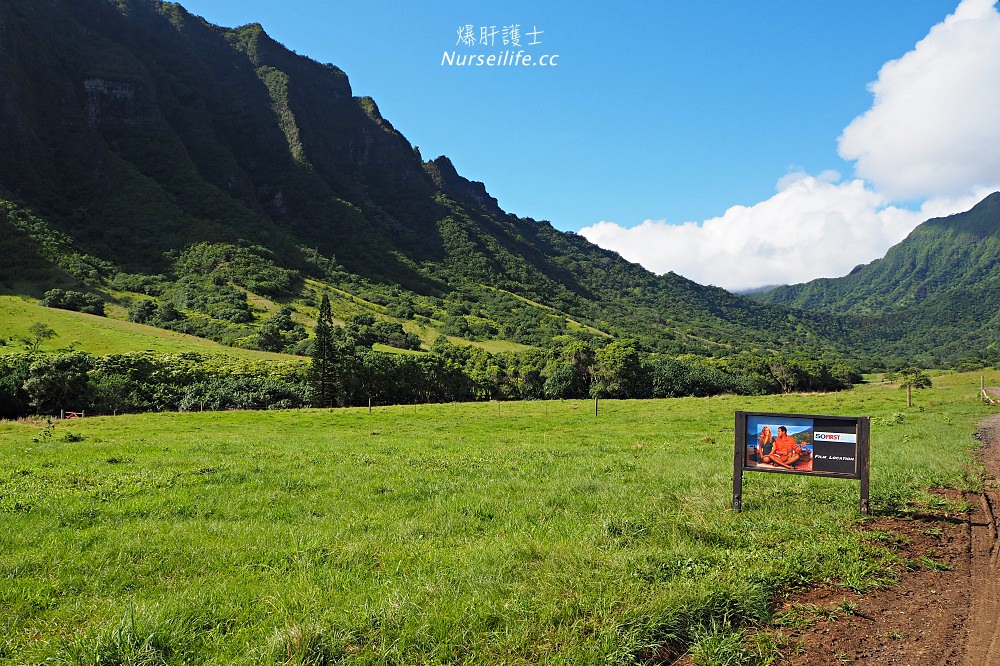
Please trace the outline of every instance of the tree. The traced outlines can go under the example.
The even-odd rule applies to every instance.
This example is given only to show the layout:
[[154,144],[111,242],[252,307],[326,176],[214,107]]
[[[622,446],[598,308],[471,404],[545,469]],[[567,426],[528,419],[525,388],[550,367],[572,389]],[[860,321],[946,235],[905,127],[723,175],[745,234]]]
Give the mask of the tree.
[[17,354],[9,356],[0,356],[0,418],[11,419],[27,415],[29,411],[29,398],[24,388],[24,383],[28,375],[33,356],[29,354]]
[[128,316],[130,321],[138,323],[147,323],[155,316],[157,309],[157,303],[151,299],[137,299],[128,310]]
[[917,367],[912,367],[901,370],[900,388],[906,388],[907,392],[907,406],[912,407],[912,389],[930,388],[932,384],[931,378],[921,369]]
[[29,327],[29,337],[22,339],[32,352],[37,351],[43,341],[59,336],[53,329],[44,323],[36,322]]
[[317,406],[332,406],[336,404],[340,395],[341,385],[337,364],[332,315],[330,303],[328,296],[324,294],[321,301],[317,322],[314,332],[314,340],[310,370],[311,399],[313,404]]
[[584,341],[566,336],[560,341],[562,345],[555,353],[547,367],[548,378],[545,383],[544,390],[547,397],[554,398],[580,398],[585,397],[589,394],[594,353]]
[[651,390],[647,375],[644,371],[639,354],[632,345],[622,342],[613,342],[598,350],[595,354],[594,380],[590,391],[592,397],[625,398],[634,398],[647,397]]
[[288,306],[283,306],[277,313],[263,323],[253,339],[253,347],[267,351],[280,352],[285,351],[288,347],[293,346],[306,336],[304,328],[300,325],[295,324],[291,317],[293,310]]
[[85,408],[88,397],[88,372],[92,364],[90,356],[82,353],[66,354],[36,358],[29,367],[28,375],[23,384],[30,405],[36,409],[37,413],[48,413],[57,414],[62,409],[81,410]]
[[546,397],[552,399],[559,399],[579,397],[574,391],[574,381],[576,377],[573,366],[565,363],[555,366],[543,384],[543,392]]
[[105,312],[103,299],[96,294],[76,292],[71,290],[53,289],[45,292],[40,303],[44,306],[104,316]]

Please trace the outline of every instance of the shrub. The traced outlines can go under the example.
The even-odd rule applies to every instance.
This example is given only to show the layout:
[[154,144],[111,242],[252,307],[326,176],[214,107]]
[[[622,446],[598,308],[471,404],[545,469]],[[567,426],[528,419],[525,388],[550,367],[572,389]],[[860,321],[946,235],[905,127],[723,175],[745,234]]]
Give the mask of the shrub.
[[53,289],[44,293],[41,303],[44,306],[105,316],[104,301],[98,294],[85,293],[69,290]]
[[28,370],[28,375],[23,384],[29,403],[39,413],[57,414],[61,409],[84,410],[88,402],[88,372],[91,367],[91,358],[82,352],[65,354],[40,356],[34,358]]

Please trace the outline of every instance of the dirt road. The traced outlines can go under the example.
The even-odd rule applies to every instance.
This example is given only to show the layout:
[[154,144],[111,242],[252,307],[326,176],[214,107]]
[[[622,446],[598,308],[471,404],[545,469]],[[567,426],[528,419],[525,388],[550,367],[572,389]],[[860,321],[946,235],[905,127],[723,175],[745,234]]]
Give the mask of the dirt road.
[[997,520],[1000,516],[1000,413],[981,423],[978,437],[982,443],[978,456],[986,468],[984,493],[949,493],[950,499],[965,500],[972,509],[967,513],[957,514],[942,512],[905,518],[881,517],[865,525],[875,538],[884,540],[889,533],[889,548],[912,564],[912,569],[902,573],[899,585],[862,596],[835,587],[814,589],[785,600],[783,609],[798,612],[807,618],[804,629],[781,628],[795,651],[782,664],[793,666],[861,664],[908,666],[1000,666],[1000,544]]
[[972,515],[970,554],[971,607],[967,624],[964,659],[961,663],[971,666],[987,666],[1000,664],[1000,540],[998,536],[997,511],[1000,505],[1000,415],[995,415],[981,424],[979,438],[982,443],[979,455],[988,472],[984,492],[980,498],[980,512]]

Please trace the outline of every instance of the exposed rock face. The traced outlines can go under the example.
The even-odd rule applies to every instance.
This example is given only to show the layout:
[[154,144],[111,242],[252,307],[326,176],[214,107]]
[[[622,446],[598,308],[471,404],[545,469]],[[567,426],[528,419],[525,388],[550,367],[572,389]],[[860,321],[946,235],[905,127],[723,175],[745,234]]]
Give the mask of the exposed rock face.
[[383,118],[374,100],[369,97],[358,97],[353,100],[365,115],[366,122],[359,123],[349,144],[350,159],[359,167],[376,167],[386,175],[398,182],[406,182],[423,176],[419,158],[408,140],[394,128],[390,122]]
[[458,173],[450,159],[444,155],[439,157],[425,164],[424,168],[431,177],[435,185],[459,200],[475,204],[494,214],[505,215],[495,198],[490,195],[486,189],[485,184],[479,181],[471,181],[463,177]]
[[140,82],[121,80],[114,80],[97,77],[88,77],[83,82],[85,97],[85,112],[88,124],[93,125],[118,122],[129,124],[142,124],[152,122],[157,119],[155,104],[151,103],[145,93],[145,86]]

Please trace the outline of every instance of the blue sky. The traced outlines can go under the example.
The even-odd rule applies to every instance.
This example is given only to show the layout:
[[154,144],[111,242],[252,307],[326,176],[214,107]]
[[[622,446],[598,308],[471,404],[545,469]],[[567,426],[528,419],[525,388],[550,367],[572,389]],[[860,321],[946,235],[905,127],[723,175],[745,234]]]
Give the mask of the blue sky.
[[[355,95],[372,95],[384,116],[430,159],[445,153],[465,177],[482,181],[504,209],[519,215],[549,220],[559,229],[576,231],[658,272],[673,270],[698,281],[737,289],[846,273],[854,264],[875,259],[929,213],[954,213],[1000,180],[991,162],[968,183],[943,191],[885,186],[875,175],[857,185],[859,158],[845,159],[839,139],[847,127],[873,107],[872,84],[886,63],[907,55],[957,8],[959,0],[840,0],[836,3],[683,1],[606,3],[590,2],[374,2],[185,0],[184,7],[214,23],[230,27],[258,21],[273,38],[301,54],[337,65],[349,75]],[[442,64],[444,53],[488,55],[521,50],[502,43],[501,28],[517,24],[525,55],[557,57],[557,66],[461,67]],[[497,27],[492,45],[458,43],[458,29],[470,24],[478,37],[482,28]],[[816,252],[828,236],[855,239],[812,261],[788,261],[788,257]],[[725,268],[742,260],[774,263],[774,268],[744,274]],[[989,0],[966,0],[980,19],[996,9]],[[784,188],[799,188],[795,204],[770,201]],[[741,241],[723,252],[717,236]],[[821,218],[821,229],[800,233],[806,223]],[[991,28],[976,34],[991,41]]]

